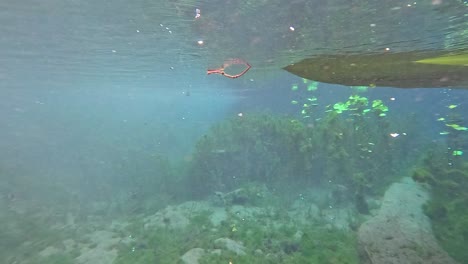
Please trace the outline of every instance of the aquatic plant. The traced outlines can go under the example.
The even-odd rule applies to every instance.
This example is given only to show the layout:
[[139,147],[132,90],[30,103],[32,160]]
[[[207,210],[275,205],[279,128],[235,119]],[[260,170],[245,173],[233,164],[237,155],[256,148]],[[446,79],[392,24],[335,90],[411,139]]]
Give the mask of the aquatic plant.
[[353,115],[364,115],[370,112],[372,112],[381,117],[386,116],[386,114],[389,110],[388,106],[385,105],[382,100],[379,99],[373,100],[370,108],[368,107],[369,103],[369,99],[365,97],[357,95],[351,95],[346,102],[338,102],[333,105],[332,108],[329,106],[327,111],[333,111],[339,114],[349,111]]
[[72,264],[76,263],[73,257],[68,254],[62,253],[58,253],[60,254],[54,254],[50,256],[45,257],[41,257],[35,261],[30,262],[27,264],[39,264],[43,263],[54,264]]
[[[77,234],[72,230],[65,228],[62,230],[51,226],[51,222],[45,212],[29,212],[26,218],[26,214],[18,213],[13,210],[3,210],[0,219],[2,226],[0,229],[0,237],[3,237],[0,241],[0,258],[2,262],[9,263],[19,262],[29,264],[51,263],[58,264],[62,264],[75,263],[72,261],[75,256],[72,252],[63,252],[45,257],[40,256],[39,253],[49,246],[60,247],[62,241],[67,238],[77,237]],[[55,221],[59,221],[58,214],[53,216]],[[46,213],[50,214],[50,210]]]
[[447,159],[447,154],[444,153],[445,146],[434,146],[427,154],[422,162],[422,166],[414,169],[413,178],[417,181],[426,183],[431,186],[431,200],[424,206],[424,210],[432,222],[432,227],[436,237],[441,245],[450,255],[461,263],[465,263],[468,259],[468,255],[465,244],[468,239],[468,194],[466,191],[468,188],[468,160],[460,158],[457,162],[451,163]]
[[312,224],[301,227],[301,231],[297,231],[297,228],[291,226],[285,225],[278,228],[270,227],[266,227],[253,223],[249,223],[238,231],[238,238],[244,242],[244,246],[248,249],[255,249],[254,253],[250,251],[247,254],[242,256],[236,255],[231,252],[224,251],[219,255],[213,254],[207,255],[202,258],[202,263],[217,263],[224,262],[231,259],[235,263],[289,263],[293,264],[304,263],[339,263],[348,264],[359,263],[356,249],[356,240],[353,234],[338,230],[328,229]]
[[[393,156],[397,155],[397,142],[391,140],[389,135],[390,123],[388,119],[382,118],[382,114],[389,110],[380,100],[374,100],[370,109],[368,106],[370,100],[361,96],[355,95],[349,97],[348,101],[344,103],[338,103],[333,106],[334,110],[328,112],[319,125],[319,131],[324,134],[321,140],[324,146],[323,152],[326,158],[324,162],[326,168],[325,171],[328,179],[349,187],[360,197],[360,193],[364,192],[368,194],[383,191],[383,187],[390,182],[394,171],[397,166],[394,162]],[[384,177],[382,171],[388,172]],[[368,115],[368,113],[376,113],[373,115]]]
[[141,219],[136,219],[126,228],[127,233],[132,235],[134,242],[127,244],[121,244],[118,250],[119,255],[114,263],[121,264],[132,263],[136,264],[159,263],[176,263],[180,256],[189,249],[199,247],[206,248],[211,247],[212,242],[219,233],[207,232],[213,226],[208,218],[208,212],[199,212],[191,216],[189,226],[184,228],[175,228],[173,229],[162,227],[147,229],[142,223]]
[[[329,111],[322,119],[305,122],[294,119],[265,114],[251,114],[229,119],[216,125],[204,136],[197,143],[187,172],[188,184],[194,195],[200,197],[217,192],[227,193],[254,183],[265,184],[272,189],[298,191],[309,186],[326,185],[341,186],[348,189],[344,198],[340,200],[346,203],[353,201],[360,212],[367,213],[366,196],[382,193],[387,185],[397,177],[397,172],[404,169],[398,161],[410,155],[412,151],[400,150],[405,146],[409,147],[410,136],[396,140],[389,135],[391,125],[388,119],[381,116],[387,109],[383,102],[375,99],[370,107],[368,99],[361,96],[352,96],[346,104],[350,113],[362,113],[365,109],[371,109],[376,115],[364,114],[355,115],[341,114],[335,111]],[[392,158],[396,156],[400,159]]]
[[[306,87],[301,89],[300,93],[294,95],[298,98],[291,101],[291,104],[301,106],[300,112],[303,118],[311,118],[314,113],[314,109],[319,106],[318,101],[318,97],[314,96],[314,92],[318,89],[318,82],[310,81],[306,79],[303,79],[303,83]],[[299,91],[300,86],[297,84],[293,84],[291,88],[292,91]]]
[[381,101],[383,100],[373,100],[372,105],[372,110],[379,116],[386,116],[386,112],[388,112],[389,108]]
[[[309,221],[302,224],[291,222],[292,219],[287,216],[283,219],[275,219],[270,216],[269,210],[281,211],[270,207],[256,210],[256,214],[248,217],[238,215],[237,210],[244,210],[249,211],[249,207],[240,207],[236,210],[227,210],[227,215],[225,219],[215,226],[211,221],[213,215],[208,211],[197,211],[190,218],[190,224],[185,228],[170,229],[163,227],[145,228],[139,217],[124,229],[122,236],[126,237],[131,233],[133,241],[129,243],[120,243],[118,247],[119,254],[115,264],[132,263],[136,264],[157,263],[175,263],[186,252],[194,248],[203,248],[206,253],[199,261],[199,263],[226,263],[231,260],[235,263],[345,263],[353,264],[359,263],[356,248],[356,238],[353,232],[324,227],[324,223],[316,221]],[[242,245],[242,254],[237,254],[231,250],[219,246],[216,241],[220,239],[231,240]]]
[[465,125],[465,120],[463,115],[459,112],[458,108],[459,104],[451,104],[447,106],[448,112],[444,117],[437,118],[437,121],[441,122],[445,126],[443,131],[438,134],[446,136],[446,144],[448,149],[450,150],[447,156],[449,163],[453,164],[457,162],[461,159],[464,154],[464,150],[468,149],[468,129]]
[[303,143],[308,139],[306,126],[302,123],[288,118],[270,115],[254,114],[230,119],[214,126],[207,134],[200,139],[196,145],[192,161],[188,170],[190,188],[197,194],[206,194],[216,191],[229,191],[240,187],[249,182],[261,182],[278,183],[303,174],[304,170],[304,164],[309,157],[304,153]]

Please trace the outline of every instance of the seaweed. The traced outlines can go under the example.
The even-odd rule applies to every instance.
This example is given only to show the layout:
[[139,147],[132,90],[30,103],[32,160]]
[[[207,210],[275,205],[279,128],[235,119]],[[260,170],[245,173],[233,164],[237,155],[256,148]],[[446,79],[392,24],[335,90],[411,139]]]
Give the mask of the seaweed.
[[414,169],[413,178],[422,182],[429,184],[432,197],[423,207],[424,211],[431,221],[434,234],[440,244],[450,255],[461,263],[468,263],[468,254],[466,250],[466,242],[468,238],[468,195],[465,190],[468,188],[468,161],[461,159],[461,156],[455,163],[448,163],[442,150],[446,147],[440,146],[435,146],[427,155],[423,161],[424,167]]
[[347,111],[328,111],[322,119],[314,121],[312,125],[291,117],[266,114],[247,114],[241,117],[232,118],[215,125],[196,144],[187,172],[187,184],[195,197],[204,197],[215,192],[227,193],[253,183],[264,184],[271,189],[275,189],[282,193],[297,192],[311,186],[336,186],[349,191],[340,193],[342,203],[353,201],[361,213],[368,213],[365,197],[382,194],[388,184],[395,180],[401,170],[402,165],[396,156],[402,159],[409,156],[411,152],[402,153],[398,147],[403,147],[407,139],[392,141],[389,135],[390,123],[386,115],[388,108],[379,100],[373,100],[370,106],[367,98],[355,95],[346,104]]

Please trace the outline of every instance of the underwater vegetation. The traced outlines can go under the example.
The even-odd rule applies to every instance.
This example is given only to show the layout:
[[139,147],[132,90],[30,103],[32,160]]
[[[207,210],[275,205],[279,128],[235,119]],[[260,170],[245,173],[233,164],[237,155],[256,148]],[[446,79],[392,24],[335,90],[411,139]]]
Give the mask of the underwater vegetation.
[[300,169],[305,168],[310,158],[302,153],[305,149],[304,145],[308,139],[306,133],[307,129],[305,125],[299,122],[270,115],[254,115],[243,118],[234,118],[216,125],[204,136],[197,142],[189,172],[194,190],[200,194],[204,194],[217,190],[223,191],[236,189],[251,181],[270,182],[279,182],[300,173]]
[[428,153],[424,159],[421,166],[413,170],[413,179],[420,182],[427,183],[430,187],[432,196],[430,201],[424,206],[424,210],[432,222],[432,228],[439,243],[450,255],[461,263],[468,263],[468,253],[466,250],[466,241],[468,241],[468,194],[466,191],[468,188],[468,160],[459,156],[455,156],[451,153],[443,154],[443,146],[438,146]]
[[348,101],[330,106],[323,118],[298,120],[294,118],[269,114],[248,114],[226,120],[212,127],[197,143],[187,172],[190,176],[188,180],[194,196],[202,197],[218,191],[227,192],[243,187],[250,183],[266,184],[270,188],[284,191],[293,190],[297,192],[305,187],[331,184],[345,191],[345,197],[341,197],[341,201],[354,201],[357,209],[363,213],[369,213],[364,197],[381,193],[404,167],[403,162],[410,162],[412,140],[411,136],[391,137],[391,132],[394,128],[387,118],[388,108],[381,100],[371,100],[354,94]]
[[[297,116],[281,116],[265,113],[249,113],[225,120],[213,126],[197,143],[191,159],[178,168],[163,157],[155,156],[150,159],[154,166],[148,171],[132,171],[125,186],[136,192],[92,213],[97,215],[107,212],[107,219],[115,220],[115,216],[125,217],[128,222],[112,228],[111,241],[117,240],[106,252],[115,252],[115,263],[175,263],[191,249],[204,249],[206,253],[200,259],[200,263],[225,263],[231,260],[236,263],[359,263],[356,247],[356,234],[362,214],[370,214],[372,202],[386,190],[389,184],[400,178],[418,156],[414,152],[418,145],[417,134],[410,125],[416,123],[411,117],[399,123],[390,122],[391,111],[384,101],[353,94],[343,102],[331,103],[319,117],[313,110],[306,119],[299,111]],[[463,260],[467,257],[462,247],[468,236],[467,225],[468,198],[463,192],[468,186],[468,163],[464,157],[442,147],[430,152],[419,168],[414,169],[413,179],[430,184],[433,188],[433,199],[425,207],[425,212],[433,222],[435,234],[446,250],[457,259]],[[83,234],[110,227],[108,221],[80,221],[77,213],[77,222],[67,226],[73,231],[60,233],[46,228],[47,218],[42,222],[25,218],[22,223],[9,218],[0,218],[1,222],[9,223],[7,230],[1,230],[3,250],[1,254],[7,256],[14,250],[17,258],[5,258],[12,261],[21,260],[26,264],[45,263],[75,263],[77,258],[106,244],[87,240]],[[294,202],[301,201],[300,193],[308,194],[322,187],[333,201],[325,206],[318,201],[313,201],[317,217],[313,218],[312,206],[298,208],[304,214],[291,214],[292,203],[283,197],[288,193],[296,193]],[[330,203],[335,208],[350,208],[347,228],[341,229],[323,220],[339,211],[328,211]],[[167,204],[177,202],[170,195],[183,199],[203,198],[202,203],[211,204],[206,211],[179,206],[180,211],[166,209],[178,207]],[[456,150],[465,149],[465,131],[451,127],[446,141]],[[58,249],[64,248],[62,241],[70,238],[76,241],[74,248],[34,260],[33,258],[51,245]],[[216,243],[220,238],[240,242],[245,253],[240,255],[224,248]],[[178,218],[173,216],[181,212],[190,215],[187,226],[176,228]],[[215,225],[211,218],[220,207],[227,213],[226,218]],[[147,226],[149,214],[156,211],[162,226]],[[452,112],[443,123],[463,125]],[[37,237],[40,242],[25,247],[23,243],[32,237]],[[403,128],[409,135],[393,136],[394,132]],[[250,218],[241,215],[247,212],[254,212]],[[30,226],[36,234],[23,226]],[[304,189],[317,188],[307,193]]]
[[468,189],[468,160],[465,153],[468,146],[468,136],[465,119],[458,109],[459,104],[451,104],[447,106],[447,112],[444,116],[437,119],[441,124],[442,130],[439,134],[445,137],[444,143],[431,146],[431,147],[418,167],[414,168],[412,176],[414,180],[425,183],[430,186],[431,199],[424,207],[425,212],[431,220],[434,233],[440,244],[450,255],[461,263],[468,263],[468,254],[466,250],[466,241],[468,241],[468,194],[466,190]]
[[[226,219],[215,226],[209,217],[212,212],[200,211],[192,214],[185,228],[169,228],[170,224],[164,227],[145,229],[143,221],[133,221],[121,234],[126,235],[131,234],[133,241],[119,246],[119,254],[115,262],[116,264],[133,263],[176,263],[184,253],[194,249],[203,249],[204,253],[197,263],[227,263],[231,261],[235,263],[344,263],[352,264],[359,263],[356,248],[356,239],[354,234],[343,230],[326,228],[315,220],[303,225],[290,224],[287,220],[261,215],[244,219],[233,213],[229,213]],[[218,242],[229,241],[233,243],[238,243],[236,248],[227,249]]]
[[37,260],[37,254],[46,247],[58,243],[68,237],[73,236],[73,232],[62,230],[59,232],[50,227],[50,221],[52,220],[38,214],[25,216],[9,210],[4,210],[0,217],[2,224],[0,231],[1,240],[0,245],[0,259],[3,260],[2,263],[18,263],[33,264],[46,263],[61,264],[74,263],[69,255],[55,255],[45,259]]

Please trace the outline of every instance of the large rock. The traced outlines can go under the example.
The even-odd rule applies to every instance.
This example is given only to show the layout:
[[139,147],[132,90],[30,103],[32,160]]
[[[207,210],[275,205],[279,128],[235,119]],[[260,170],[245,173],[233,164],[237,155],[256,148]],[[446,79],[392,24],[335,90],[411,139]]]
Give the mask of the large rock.
[[457,263],[442,249],[438,245],[433,235],[429,220],[424,213],[421,206],[429,199],[428,193],[417,183],[406,177],[402,182],[393,184],[386,192],[382,202],[382,206],[376,215],[361,225],[358,232],[358,237],[359,247],[362,263],[367,264],[452,264]]
[[186,227],[190,224],[190,217],[198,213],[205,213],[211,211],[212,207],[205,202],[186,202],[176,206],[168,206],[165,208],[150,216],[144,218],[145,223],[144,225],[145,229],[163,228],[178,229],[182,229]]
[[205,255],[205,250],[201,248],[193,248],[186,252],[181,258],[182,262],[185,264],[197,264],[199,263],[198,260]]
[[119,243],[120,239],[117,234],[112,232],[102,230],[100,231],[96,231],[88,236],[94,245],[94,247],[85,247],[81,248],[81,254],[75,259],[75,263],[80,264],[112,264],[117,257],[118,253],[115,247]]
[[245,248],[242,243],[243,242],[238,242],[230,239],[228,238],[219,238],[214,241],[214,242],[216,246],[221,246],[230,251],[233,252],[238,255],[245,255]]

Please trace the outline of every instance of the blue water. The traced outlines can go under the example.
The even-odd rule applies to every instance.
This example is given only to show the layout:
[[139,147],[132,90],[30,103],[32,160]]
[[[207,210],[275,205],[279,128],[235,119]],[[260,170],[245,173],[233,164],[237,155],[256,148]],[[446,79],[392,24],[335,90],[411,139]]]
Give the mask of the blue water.
[[[31,240],[45,243],[34,248],[34,256],[49,245],[55,245],[63,239],[89,233],[93,214],[107,224],[118,215],[122,219],[153,214],[167,204],[190,198],[190,185],[183,193],[167,194],[149,211],[128,209],[135,191],[138,203],[143,204],[154,198],[147,189],[139,198],[138,189],[143,185],[138,177],[146,179],[158,174],[161,168],[155,165],[155,160],[166,160],[173,165],[174,175],[182,175],[194,157],[197,142],[207,134],[212,126],[228,119],[256,113],[266,113],[300,120],[311,127],[314,122],[302,119],[301,108],[290,103],[294,100],[303,100],[310,96],[303,79],[281,69],[285,66],[313,55],[344,52],[377,52],[389,48],[393,51],[414,51],[431,49],[466,50],[468,21],[466,3],[455,0],[415,2],[374,1],[193,1],[187,0],[165,1],[90,1],[28,0],[24,1],[3,1],[0,5],[0,202],[2,222],[11,223],[18,218],[38,218],[52,225],[54,213],[61,224],[69,213],[86,228],[67,231],[52,240],[49,233],[26,221],[13,228],[39,230]],[[361,94],[371,100],[380,99],[389,107],[388,117],[392,125],[414,120],[398,131],[388,131],[408,134],[421,157],[412,157],[415,161],[421,159],[428,145],[445,142],[445,137],[439,134],[448,128],[437,119],[451,113],[450,105],[455,105],[463,126],[468,126],[468,89],[402,89],[378,87]],[[320,120],[330,105],[347,100],[355,91],[345,86],[321,83],[313,95],[318,98],[319,106],[313,119]],[[0,263],[41,263],[24,254],[28,247],[23,232],[9,234],[2,247],[23,248],[10,254],[7,250],[0,250]],[[218,75],[206,75],[206,70],[219,67],[229,58],[240,58],[250,63],[253,67],[241,78],[231,79]],[[93,203],[118,204],[104,209]],[[468,142],[458,144],[465,147],[463,159],[468,155]],[[195,18],[196,8],[200,9],[201,18]],[[292,91],[292,85],[299,85],[300,91]],[[223,153],[226,149],[218,148],[213,151]],[[138,188],[129,186],[138,181]],[[155,187],[156,192],[165,192]]]

